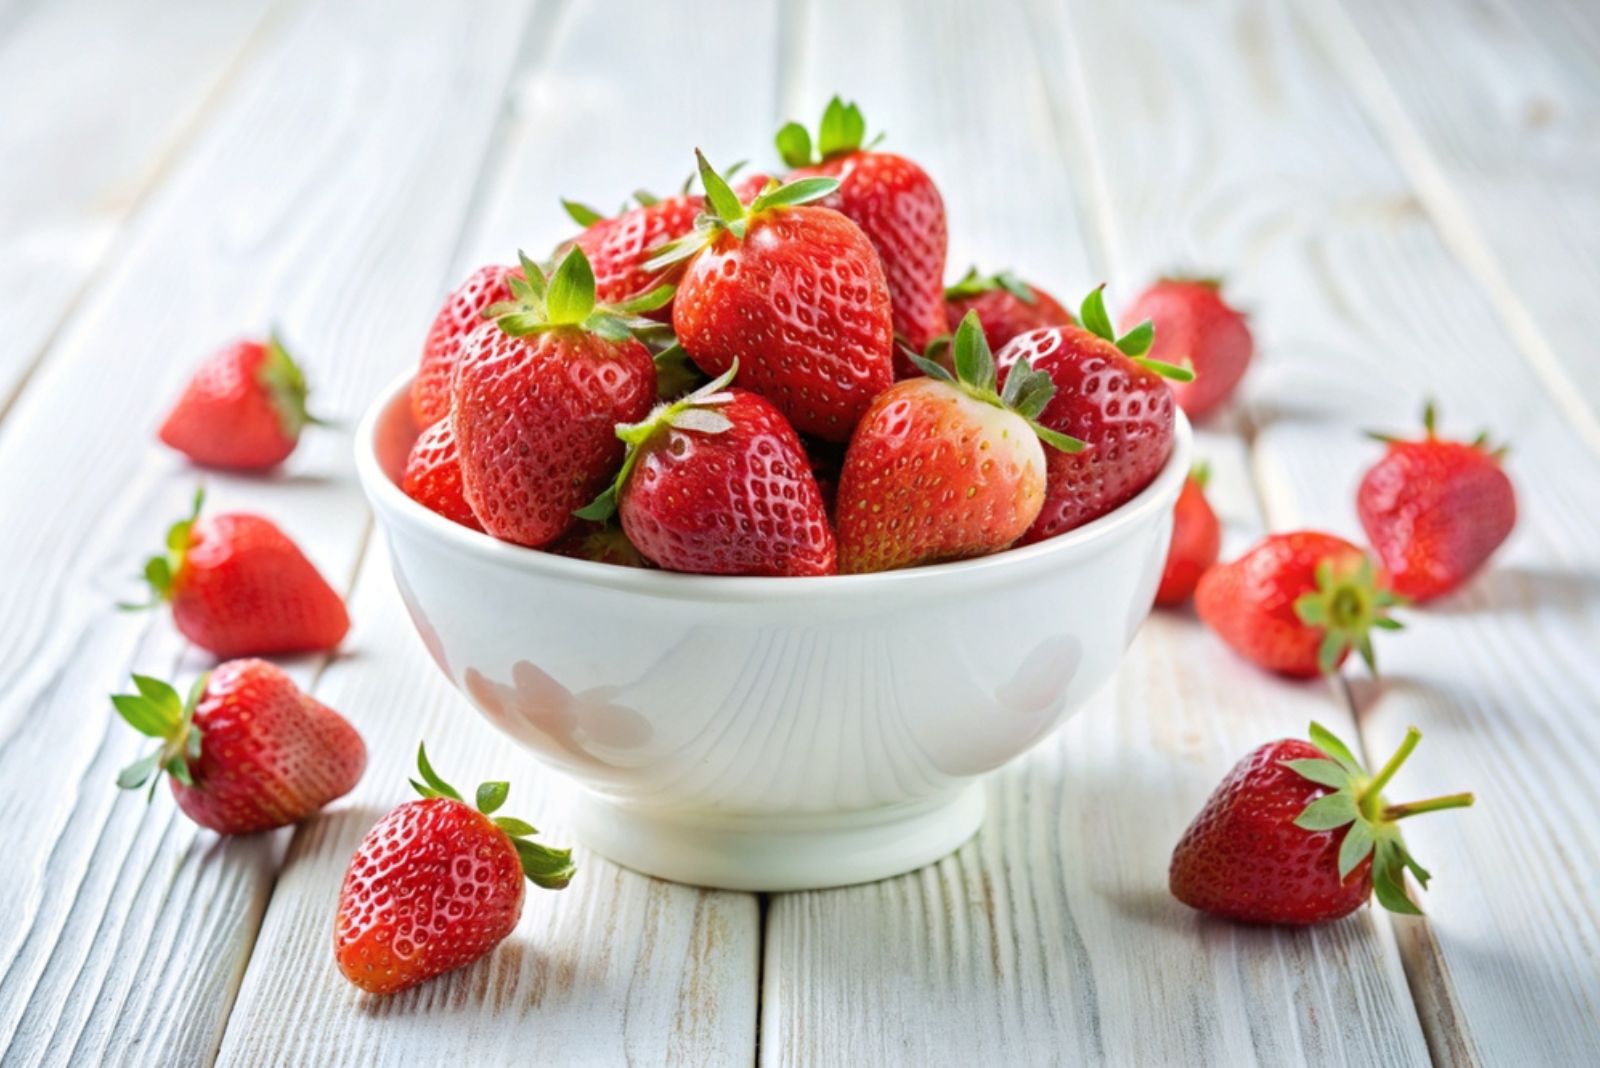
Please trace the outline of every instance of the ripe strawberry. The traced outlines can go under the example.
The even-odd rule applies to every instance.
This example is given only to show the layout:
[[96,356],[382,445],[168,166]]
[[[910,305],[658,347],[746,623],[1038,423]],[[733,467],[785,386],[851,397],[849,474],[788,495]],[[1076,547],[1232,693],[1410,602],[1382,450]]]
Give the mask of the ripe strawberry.
[[1238,763],[1211,795],[1174,850],[1169,873],[1169,890],[1183,903],[1209,913],[1244,922],[1301,925],[1329,922],[1351,914],[1376,892],[1380,904],[1393,912],[1421,914],[1404,887],[1404,872],[1409,869],[1425,889],[1431,876],[1408,853],[1395,822],[1412,815],[1473,804],[1470,792],[1399,805],[1389,805],[1381,793],[1421,738],[1411,727],[1397,752],[1376,775],[1369,775],[1346,746],[1318,723],[1310,724],[1312,743],[1288,738],[1261,746]]
[[417,374],[413,380],[410,393],[414,421],[419,429],[424,429],[449,415],[455,369],[468,336],[484,323],[484,311],[491,306],[513,299],[508,277],[518,273],[516,268],[490,264],[480,268],[448,296],[430,328],[424,344]]
[[295,823],[349,792],[363,775],[367,756],[361,736],[341,715],[299,690],[289,676],[265,660],[230,660],[197,679],[185,702],[167,682],[134,674],[138,694],[113,694],[112,702],[129,725],[162,743],[157,750],[121,771],[118,786],[135,790],[149,783],[151,795],[163,772],[169,777],[177,805],[195,823],[222,834],[245,834]]
[[1023,282],[1007,270],[988,276],[980,276],[976,267],[972,267],[960,281],[944,290],[948,328],[953,332],[968,311],[976,312],[991,349],[997,352],[1016,336],[1045,327],[1074,325],[1076,321],[1071,313],[1046,292]]
[[648,559],[662,568],[693,573],[782,576],[832,574],[836,569],[835,544],[821,496],[799,438],[773,404],[753,392],[727,388],[737,370],[736,366],[684,399],[658,406],[645,421],[617,427],[617,435],[628,444],[628,454],[614,484],[579,515],[599,521],[618,511],[627,539]]
[[458,449],[452,419],[445,418],[436,422],[423,431],[414,444],[407,459],[402,478],[402,489],[406,494],[444,517],[475,530],[483,529],[468,504],[463,493]]
[[647,568],[651,566],[617,525],[586,520],[576,523],[565,535],[545,547],[544,551],[561,556],[626,567]]
[[[945,207],[937,187],[923,169],[906,157],[865,148],[865,122],[858,108],[835,96],[824,111],[814,150],[810,134],[802,124],[791,121],[778,132],[775,140],[781,157],[793,170],[790,180],[819,176],[839,179],[838,189],[819,204],[843,213],[863,230],[881,258],[892,304],[894,333],[918,353],[951,328],[946,321],[943,294],[943,281],[948,240]],[[901,376],[916,374],[910,365],[902,362],[896,367]]]
[[[585,252],[594,272],[596,299],[602,303],[621,303],[649,292],[666,282],[673,272],[645,267],[657,249],[690,233],[703,207],[702,197],[686,194],[658,199],[646,193],[636,193],[637,205],[609,218],[584,205],[569,201],[562,202],[571,217],[586,229],[573,242]],[[670,304],[659,310],[668,312],[662,320],[670,320]]]
[[1168,461],[1174,438],[1174,402],[1165,378],[1183,379],[1189,372],[1143,356],[1151,341],[1151,327],[1146,323],[1119,338],[1115,336],[1105,311],[1101,286],[1081,303],[1081,325],[1040,329],[1015,337],[996,357],[1003,373],[1023,359],[1052,378],[1056,397],[1038,418],[1042,425],[1085,442],[1083,451],[1048,455],[1048,489],[1045,507],[1022,541],[1032,543],[1074,529],[1115,509],[1145,488]]
[[200,465],[237,470],[264,470],[278,465],[292,452],[305,425],[318,421],[306,412],[307,387],[301,371],[275,335],[265,343],[242,339],[220,350],[201,364],[159,429],[160,440]]
[[1198,616],[1240,655],[1270,670],[1295,678],[1335,672],[1353,647],[1372,670],[1376,674],[1370,628],[1399,629],[1401,625],[1387,616],[1387,608],[1401,602],[1395,594],[1378,586],[1371,561],[1359,548],[1333,535],[1311,531],[1269,535],[1236,561],[1212,567],[1201,577],[1195,596]]
[[562,535],[574,523],[573,510],[587,503],[613,477],[623,458],[623,447],[614,434],[615,424],[642,419],[656,396],[656,369],[649,352],[629,331],[649,325],[636,314],[659,306],[672,296],[668,285],[621,306],[596,305],[594,278],[581,247],[573,247],[550,278],[523,256],[523,276],[510,280],[515,298],[487,309],[492,322],[483,325],[469,338],[456,373],[453,417],[464,495],[483,528],[495,537],[534,547],[543,547]]
[[1028,530],[1046,500],[1046,458],[1040,440],[1063,452],[1079,449],[1083,444],[1036,422],[1055,392],[1047,375],[1022,363],[1014,368],[998,393],[996,367],[975,312],[967,314],[951,343],[955,374],[924,357],[913,357],[926,376],[905,380],[880,393],[862,419],[850,443],[840,478],[837,504],[840,570],[849,573],[885,570],[982,555],[1007,548]]
[[1162,278],[1145,291],[1126,312],[1124,323],[1153,322],[1156,336],[1149,355],[1165,363],[1190,367],[1194,372],[1193,380],[1176,382],[1172,387],[1177,403],[1194,419],[1217,407],[1231,395],[1246,371],[1253,354],[1253,339],[1244,315],[1229,306],[1222,298],[1219,281],[1212,279]]
[[394,993],[477,960],[506,938],[516,926],[525,897],[524,877],[549,890],[566,887],[575,873],[568,850],[556,850],[528,839],[537,830],[519,819],[493,816],[508,796],[507,782],[489,782],[478,786],[475,808],[436,775],[419,745],[418,762],[423,783],[411,783],[423,798],[397,806],[367,833],[350,862],[341,889],[335,918],[334,949],[339,970],[357,987],[374,994]]
[[292,541],[272,522],[254,514],[232,513],[201,517],[204,494],[197,491],[191,514],[168,529],[165,554],[149,558],[143,572],[156,597],[150,604],[124,607],[146,608],[170,601],[176,628],[193,643],[223,658],[329,650],[340,644],[350,624],[344,603]]
[[1218,520],[1204,493],[1210,470],[1202,463],[1192,470],[1181,491],[1175,506],[1173,531],[1167,558],[1155,599],[1156,605],[1171,606],[1182,604],[1192,595],[1203,573],[1218,561],[1221,537]]
[[745,386],[769,399],[797,430],[833,441],[845,441],[869,402],[892,381],[893,339],[888,292],[876,252],[858,227],[836,211],[803,205],[836,189],[836,180],[812,177],[764,192],[747,209],[697,152],[709,209],[696,232],[650,261],[657,268],[692,256],[680,282],[672,320],[678,341],[703,372],[718,377],[738,362]]
[[1514,488],[1501,467],[1505,449],[1490,449],[1486,433],[1469,444],[1438,439],[1435,433],[1435,412],[1430,403],[1424,412],[1425,438],[1409,442],[1380,436],[1389,445],[1385,456],[1365,474],[1356,496],[1361,522],[1394,591],[1415,601],[1427,600],[1451,592],[1470,578],[1510,534],[1517,518]]

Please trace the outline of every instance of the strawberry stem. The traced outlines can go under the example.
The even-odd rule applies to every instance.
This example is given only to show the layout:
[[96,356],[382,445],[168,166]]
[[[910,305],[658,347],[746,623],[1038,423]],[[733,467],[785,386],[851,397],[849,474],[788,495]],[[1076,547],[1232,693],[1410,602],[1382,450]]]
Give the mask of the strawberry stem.
[[1406,735],[1398,748],[1388,761],[1361,790],[1358,796],[1358,802],[1362,811],[1370,818],[1377,815],[1382,791],[1415,749],[1421,738],[1421,732],[1413,726],[1408,728]]
[[1382,810],[1382,820],[1390,822],[1418,814],[1448,809],[1468,807],[1475,803],[1475,795],[1470,792],[1462,792],[1420,801],[1411,802],[1388,806]]

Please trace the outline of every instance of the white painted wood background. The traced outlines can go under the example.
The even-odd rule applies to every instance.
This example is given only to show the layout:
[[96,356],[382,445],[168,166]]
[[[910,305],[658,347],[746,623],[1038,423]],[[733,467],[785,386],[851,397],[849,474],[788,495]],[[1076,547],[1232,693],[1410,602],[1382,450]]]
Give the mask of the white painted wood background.
[[[7,1065],[495,1062],[720,1064],[1051,1063],[1579,1064],[1600,1061],[1600,301],[1600,8],[1589,0],[1290,0],[865,4],[826,0],[661,4],[300,0],[0,0],[0,560],[0,857],[0,1061]],[[565,789],[476,718],[420,655],[353,480],[348,429],[378,386],[411,361],[440,294],[477,264],[565,235],[558,195],[611,204],[639,185],[678,185],[698,144],[715,159],[772,163],[768,137],[781,118],[814,116],[832,91],[845,92],[937,177],[951,210],[952,277],[970,261],[1015,268],[1068,299],[1105,278],[1120,299],[1171,264],[1222,269],[1253,312],[1262,354],[1239,406],[1202,432],[1232,553],[1264,529],[1315,523],[1354,536],[1353,483],[1374,454],[1359,428],[1411,426],[1423,395],[1439,397],[1449,427],[1511,439],[1522,522],[1489,573],[1384,645],[1384,683],[1282,684],[1233,661],[1187,613],[1154,615],[1115,681],[1064,730],[991,782],[991,819],[975,841],[932,868],[866,887],[762,898],[653,882],[586,854],[568,892],[531,895],[519,932],[484,963],[381,1003],[348,988],[331,965],[331,900],[354,842],[404,792],[404,770],[419,735],[457,780],[509,775],[514,808],[563,838]],[[367,735],[373,762],[358,792],[294,832],[223,842],[182,820],[163,793],[150,811],[111,782],[138,745],[103,699],[133,669],[188,676],[206,663],[158,618],[109,611],[192,488],[196,474],[152,441],[152,425],[195,360],[223,337],[280,323],[343,431],[311,434],[280,476],[207,479],[217,508],[250,507],[275,517],[350,594],[355,627],[342,655],[289,666]],[[1479,807],[1420,822],[1407,833],[1438,878],[1421,921],[1368,912],[1315,932],[1281,932],[1209,922],[1171,901],[1163,882],[1170,845],[1216,780],[1251,744],[1298,731],[1314,715],[1382,754],[1415,722],[1427,737],[1406,772],[1407,793],[1476,787]]]

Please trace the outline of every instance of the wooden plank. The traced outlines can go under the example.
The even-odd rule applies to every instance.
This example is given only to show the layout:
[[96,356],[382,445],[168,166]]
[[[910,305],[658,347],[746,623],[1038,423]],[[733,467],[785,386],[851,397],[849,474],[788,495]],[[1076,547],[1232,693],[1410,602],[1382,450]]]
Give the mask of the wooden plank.
[[[15,1063],[155,1059],[179,1064],[206,1060],[215,1050],[287,836],[221,842],[180,818],[165,795],[150,810],[111,787],[115,773],[142,745],[108,710],[104,694],[124,684],[129,670],[192,674],[205,660],[184,650],[164,617],[118,614],[110,604],[135,592],[127,580],[194,486],[197,473],[151,441],[151,423],[198,357],[219,340],[277,319],[307,365],[323,412],[349,426],[368,397],[413,356],[460,228],[529,9],[519,2],[485,4],[470,14],[439,4],[317,4],[276,26],[218,106],[216,120],[156,193],[0,431],[0,546],[18,577],[0,591],[0,819],[29,833],[7,839],[8,892],[0,902],[0,1042]],[[283,473],[267,479],[210,478],[216,508],[251,507],[277,519],[340,585],[353,573],[367,529],[350,466],[348,432],[311,435]],[[290,666],[307,683],[319,665],[309,659]],[[359,629],[346,648],[353,659],[366,654]]]
[[[1368,912],[1329,929],[1301,933],[1243,929],[1204,920],[1167,896],[1169,850],[1216,781],[1255,743],[1302,731],[1313,716],[1353,736],[1349,711],[1324,688],[1281,685],[1216,655],[1208,637],[1188,614],[1159,614],[1146,623],[1116,680],[1056,736],[989,784],[990,816],[975,842],[933,868],[871,886],[774,897],[769,910],[764,970],[762,1055],[766,1063],[916,1063],[982,1059],[1008,1063],[1425,1062],[1427,1056],[1388,925]],[[1123,212],[1156,210],[1172,236],[1164,255],[1193,262],[1206,244],[1189,226],[1189,189],[1152,172],[1139,206],[1111,204],[1102,159],[1119,151],[1149,152],[1159,139],[1120,114],[1100,145],[1079,124],[1088,106],[1112,106],[1073,66],[1077,40],[1046,11],[1039,20],[952,4],[895,27],[860,24],[864,13],[819,5],[808,22],[801,88],[818,100],[834,85],[871,84],[870,113],[944,182],[954,239],[998,266],[1010,261],[1068,299],[1109,273],[1123,296],[1160,265],[1136,254]],[[1225,427],[1201,435],[1199,448],[1217,470],[1214,494],[1235,552],[1260,530],[1243,440]],[[1205,153],[1212,131],[1186,125],[1167,132]],[[1105,58],[1147,54],[1115,37]],[[846,46],[859,35],[890,48],[863,54]],[[930,62],[953,74],[947,78],[922,77]]]
[[220,4],[199,0],[171,0],[137,5],[105,0],[66,0],[0,10],[0,158],[8,161],[0,171],[0,414],[4,410],[97,266],[102,262],[143,198],[215,102],[269,8],[270,0]]

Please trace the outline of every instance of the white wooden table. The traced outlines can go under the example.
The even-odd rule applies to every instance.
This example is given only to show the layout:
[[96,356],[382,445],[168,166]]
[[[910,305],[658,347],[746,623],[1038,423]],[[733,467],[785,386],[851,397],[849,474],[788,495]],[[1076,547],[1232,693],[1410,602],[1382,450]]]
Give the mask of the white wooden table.
[[[1600,187],[1600,7],[1591,0],[1321,0],[859,4],[844,0],[719,0],[678,15],[666,4],[392,0],[0,0],[0,995],[0,1062],[7,1064],[378,1063],[1285,1063],[1569,1065],[1600,1062]],[[570,891],[532,894],[518,933],[483,963],[387,1002],[364,1000],[336,974],[329,951],[333,895],[354,843],[403,790],[417,737],[459,781],[502,773],[554,841],[565,837],[564,788],[477,719],[437,676],[403,616],[353,477],[348,429],[374,390],[412,360],[440,294],[474,266],[565,235],[558,195],[610,205],[637,187],[679,184],[698,144],[715,159],[772,162],[769,135],[783,117],[813,118],[834,90],[851,96],[940,182],[951,213],[952,269],[1011,266],[1068,298],[1107,278],[1117,298],[1174,263],[1222,269],[1253,315],[1262,354],[1236,410],[1200,435],[1234,552],[1264,529],[1313,523],[1356,536],[1352,485],[1374,452],[1357,428],[1411,426],[1424,395],[1439,397],[1449,427],[1508,438],[1523,508],[1517,532],[1486,575],[1384,645],[1385,681],[1287,685],[1236,662],[1188,614],[1153,616],[1114,683],[1060,733],[991,781],[991,818],[975,841],[930,869],[853,889],[763,897],[658,883],[586,854]],[[341,432],[313,433],[277,478],[208,480],[215,505],[270,513],[348,590],[356,628],[340,657],[289,665],[368,737],[373,761],[358,792],[295,831],[225,842],[183,820],[163,792],[150,810],[111,782],[140,744],[104,701],[132,669],[187,677],[206,664],[161,618],[109,609],[194,488],[195,472],[153,442],[152,425],[194,362],[215,342],[275,320],[293,342]],[[1479,807],[1417,823],[1407,834],[1438,877],[1419,921],[1368,911],[1314,932],[1249,929],[1201,919],[1165,893],[1170,846],[1220,774],[1254,743],[1299,731],[1313,715],[1382,753],[1414,722],[1427,738],[1406,772],[1407,793],[1475,787]]]

